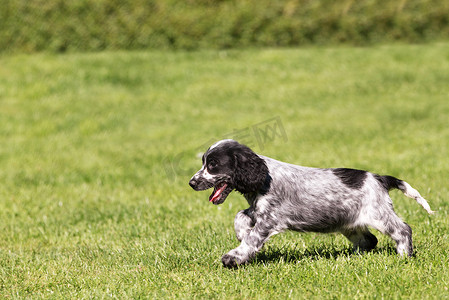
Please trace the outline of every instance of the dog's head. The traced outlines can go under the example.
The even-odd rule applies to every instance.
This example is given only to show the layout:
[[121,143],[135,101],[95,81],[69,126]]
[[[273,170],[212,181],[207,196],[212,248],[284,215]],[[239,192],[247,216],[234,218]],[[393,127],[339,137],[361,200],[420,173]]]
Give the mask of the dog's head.
[[234,189],[244,194],[256,192],[262,188],[267,180],[268,170],[264,160],[256,154],[249,148],[233,140],[222,140],[211,146],[204,154],[202,158],[203,166],[191,179],[189,183],[192,188],[197,191],[205,190],[214,187],[213,193],[209,196],[209,201],[217,205],[223,203],[227,197]]

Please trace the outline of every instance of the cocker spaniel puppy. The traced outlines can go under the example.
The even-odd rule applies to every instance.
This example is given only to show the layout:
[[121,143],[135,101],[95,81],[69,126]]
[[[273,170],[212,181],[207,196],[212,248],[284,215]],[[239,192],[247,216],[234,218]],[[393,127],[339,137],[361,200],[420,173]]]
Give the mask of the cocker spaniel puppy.
[[211,146],[202,157],[203,166],[191,179],[189,183],[193,189],[199,191],[214,188],[208,200],[216,205],[223,203],[228,195],[235,189],[244,195],[250,207],[239,212],[235,218],[235,232],[240,245],[223,256],[222,261],[225,267],[232,267],[249,262],[271,236],[286,230],[293,230],[301,232],[340,232],[352,242],[356,251],[371,251],[377,245],[377,238],[367,229],[371,227],[391,237],[397,243],[397,251],[401,256],[406,255],[411,256],[413,252],[411,228],[396,215],[388,190],[399,189],[407,196],[414,199],[429,213],[433,213],[425,199],[406,182],[390,176],[383,176],[360,170],[342,168],[324,169],[305,167],[282,162],[256,154],[249,148],[233,140],[222,140]]

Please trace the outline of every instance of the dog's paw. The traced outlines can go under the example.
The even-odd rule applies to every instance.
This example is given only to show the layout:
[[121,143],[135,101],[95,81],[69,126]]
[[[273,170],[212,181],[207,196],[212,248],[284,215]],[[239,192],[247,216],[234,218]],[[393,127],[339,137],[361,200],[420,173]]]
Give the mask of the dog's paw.
[[229,268],[235,268],[242,263],[239,258],[230,254],[225,254],[222,258],[222,262],[224,267]]

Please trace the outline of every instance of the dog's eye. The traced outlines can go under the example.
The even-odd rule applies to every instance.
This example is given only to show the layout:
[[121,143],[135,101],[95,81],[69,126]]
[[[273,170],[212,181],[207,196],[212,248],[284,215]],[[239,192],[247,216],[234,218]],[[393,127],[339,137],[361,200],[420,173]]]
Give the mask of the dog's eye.
[[216,167],[217,167],[217,162],[215,161],[211,161],[209,162],[208,163],[208,168],[212,168],[212,169]]

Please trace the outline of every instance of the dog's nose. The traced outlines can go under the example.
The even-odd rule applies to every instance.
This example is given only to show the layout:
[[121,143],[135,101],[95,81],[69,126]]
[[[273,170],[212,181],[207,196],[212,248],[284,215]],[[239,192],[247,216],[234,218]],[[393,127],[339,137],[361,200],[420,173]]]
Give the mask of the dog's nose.
[[192,178],[189,182],[189,184],[194,190],[195,188],[197,185],[197,184],[196,180]]

